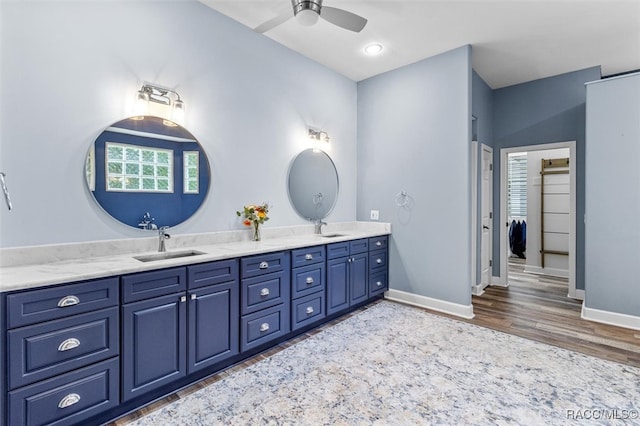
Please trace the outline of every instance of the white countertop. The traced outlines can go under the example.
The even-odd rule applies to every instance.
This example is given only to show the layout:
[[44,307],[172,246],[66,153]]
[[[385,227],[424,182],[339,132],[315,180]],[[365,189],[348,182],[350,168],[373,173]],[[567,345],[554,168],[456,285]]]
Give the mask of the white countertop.
[[[298,248],[390,234],[391,230],[389,223],[357,222],[333,224],[322,231],[325,235],[336,234],[341,235],[328,238],[313,234],[313,226],[287,227],[261,230],[263,238],[260,242],[248,241],[248,231],[237,231],[179,236],[177,235],[166,241],[167,252],[198,251],[204,253],[199,255],[143,262],[133,256],[152,255],[158,252],[148,249],[158,243],[156,237],[149,238],[28,247],[2,250],[2,256],[6,258],[0,272],[0,292],[4,292],[125,274],[246,256],[283,250],[289,250]],[[29,260],[42,259],[36,263],[29,263]]]

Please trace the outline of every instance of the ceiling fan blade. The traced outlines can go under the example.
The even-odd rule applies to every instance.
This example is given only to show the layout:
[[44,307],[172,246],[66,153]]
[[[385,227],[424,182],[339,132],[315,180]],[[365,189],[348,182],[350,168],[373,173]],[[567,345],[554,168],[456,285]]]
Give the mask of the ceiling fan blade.
[[353,13],[340,9],[326,6],[322,6],[320,16],[329,22],[345,29],[356,32],[360,32],[367,23],[367,19]]
[[288,10],[282,12],[275,17],[269,20],[254,28],[254,31],[258,33],[263,33],[272,29],[288,20],[289,18],[293,17],[293,12],[289,6]]

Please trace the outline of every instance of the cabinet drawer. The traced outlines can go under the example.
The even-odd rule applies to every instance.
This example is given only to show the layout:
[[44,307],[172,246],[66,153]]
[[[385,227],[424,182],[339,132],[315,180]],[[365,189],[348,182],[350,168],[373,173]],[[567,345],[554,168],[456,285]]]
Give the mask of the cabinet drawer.
[[239,269],[237,259],[227,260],[208,263],[197,265],[187,267],[188,288],[193,289],[237,280]]
[[386,270],[387,264],[387,250],[381,250],[379,251],[374,251],[369,254],[369,267],[371,271],[382,270]]
[[8,331],[8,363],[11,367],[9,373],[9,390],[81,367],[118,355],[119,351],[118,316],[118,307],[108,309],[16,329]]
[[245,351],[271,341],[288,333],[289,331],[289,303],[259,311],[253,314],[242,317],[241,338],[241,351]]
[[327,259],[332,259],[349,256],[350,252],[349,248],[350,242],[346,242],[334,243],[327,245]]
[[8,328],[12,328],[50,320],[119,305],[119,286],[118,277],[109,278],[69,284],[62,286],[34,290],[8,295],[7,300]]
[[325,265],[323,263],[292,269],[292,298],[297,298],[324,289],[325,283]]
[[371,297],[382,293],[388,290],[387,272],[382,272],[380,273],[372,274],[369,278],[369,297]]
[[114,407],[119,404],[119,378],[118,357],[86,368],[10,392],[8,396],[8,424],[15,425],[35,426],[55,424],[60,425],[79,424],[83,420]]
[[375,237],[369,238],[369,246],[371,250],[385,249],[388,245],[388,236],[377,236],[379,237]]
[[283,272],[265,275],[242,280],[242,296],[241,314],[244,315],[252,312],[279,304],[289,300],[289,283],[288,276]]
[[170,294],[186,290],[186,267],[167,269],[126,275],[122,277],[123,289],[123,302],[126,303]]
[[291,255],[293,268],[313,264],[324,262],[325,258],[325,246],[316,246],[300,249],[293,250]]
[[351,255],[356,254],[367,252],[369,247],[368,243],[368,239],[361,239],[357,240],[351,241],[349,243],[350,253]]
[[292,302],[292,330],[295,330],[304,326],[312,323],[325,317],[325,291],[311,294],[307,296],[297,299]]
[[272,253],[248,257],[246,257],[241,259],[241,272],[242,278],[252,277],[285,270],[288,266],[288,253],[282,252],[275,253]]

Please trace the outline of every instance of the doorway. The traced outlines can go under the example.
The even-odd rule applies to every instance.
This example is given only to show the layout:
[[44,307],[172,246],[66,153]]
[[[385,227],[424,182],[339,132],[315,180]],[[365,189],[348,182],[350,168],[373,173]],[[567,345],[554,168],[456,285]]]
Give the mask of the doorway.
[[[508,286],[511,272],[513,279],[520,280],[528,275],[533,282],[544,276],[558,277],[560,281],[567,281],[567,296],[576,299],[584,299],[584,290],[576,290],[575,276],[576,242],[576,166],[575,141],[564,142],[512,148],[501,149],[501,183],[500,210],[503,223],[500,229],[500,278],[493,283]],[[551,172],[551,165],[545,170],[545,164],[562,165]],[[510,183],[509,167],[514,174]]]

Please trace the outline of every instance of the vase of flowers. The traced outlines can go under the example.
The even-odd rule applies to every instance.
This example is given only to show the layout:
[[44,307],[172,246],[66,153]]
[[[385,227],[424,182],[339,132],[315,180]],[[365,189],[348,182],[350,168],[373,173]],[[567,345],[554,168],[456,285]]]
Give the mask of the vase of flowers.
[[253,241],[261,241],[260,230],[259,226],[269,219],[268,217],[269,205],[265,203],[261,205],[245,205],[242,211],[237,211],[236,213],[238,217],[243,217],[243,223],[245,226],[253,228]]

